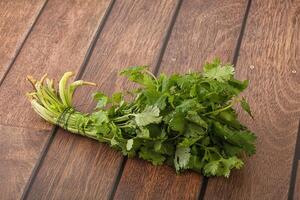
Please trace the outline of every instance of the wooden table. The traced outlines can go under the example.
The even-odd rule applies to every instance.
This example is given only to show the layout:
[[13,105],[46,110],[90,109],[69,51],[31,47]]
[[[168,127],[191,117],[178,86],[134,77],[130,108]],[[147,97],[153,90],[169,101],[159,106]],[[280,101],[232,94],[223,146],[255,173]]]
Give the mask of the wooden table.
[[[1,0],[0,5],[0,175],[0,199],[156,199],[254,199],[300,199],[300,140],[299,136],[300,100],[300,0],[117,0]],[[165,166],[156,167],[138,159],[128,159],[110,148],[93,140],[70,134],[43,121],[32,110],[24,94],[31,89],[24,77],[29,74],[39,78],[45,73],[58,79],[65,71],[76,71],[76,78],[96,82],[97,88],[79,90],[75,96],[76,105],[83,111],[91,111],[94,105],[89,94],[97,89],[108,93],[128,87],[128,83],[116,76],[121,68],[133,65],[149,65],[154,73],[185,72],[189,70],[201,70],[202,64],[217,56],[226,62],[235,63],[236,78],[250,80],[251,84],[245,95],[250,102],[255,121],[240,112],[240,118],[258,137],[256,155],[247,160],[246,166],[241,170],[233,172],[229,179],[221,178],[205,178],[199,174],[189,172],[177,176],[173,170]]]

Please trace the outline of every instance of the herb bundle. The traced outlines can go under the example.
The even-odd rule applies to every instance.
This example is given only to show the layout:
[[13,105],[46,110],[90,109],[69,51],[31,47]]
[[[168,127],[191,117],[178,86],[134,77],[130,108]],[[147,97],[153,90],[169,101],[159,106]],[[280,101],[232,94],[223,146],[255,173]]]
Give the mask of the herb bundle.
[[202,173],[206,176],[229,176],[232,169],[240,169],[244,163],[241,158],[255,154],[255,144],[256,136],[238,121],[236,112],[232,107],[239,102],[241,106],[252,117],[249,105],[244,98],[238,96],[247,86],[249,81],[241,81],[234,79],[234,68],[230,65],[224,65],[217,59],[210,63],[205,64],[202,73],[197,72],[182,74],[175,74],[168,76],[161,74],[156,77],[143,66],[128,68],[120,73],[141,86],[129,93],[133,96],[131,101],[124,101],[124,93],[115,93],[110,97],[100,92],[92,94],[97,103],[93,112],[88,114],[77,111],[72,104],[72,97],[77,87],[84,85],[94,85],[94,83],[87,82],[80,80],[68,84],[68,79],[74,74],[70,72],[65,73],[59,83],[58,91],[54,86],[54,82],[44,76],[39,82],[31,77],[27,77],[34,87],[33,92],[27,94],[34,110],[44,119],[73,133],[89,137],[108,144],[128,157],[137,156],[156,165],[167,164],[175,168],[179,172],[189,169]]

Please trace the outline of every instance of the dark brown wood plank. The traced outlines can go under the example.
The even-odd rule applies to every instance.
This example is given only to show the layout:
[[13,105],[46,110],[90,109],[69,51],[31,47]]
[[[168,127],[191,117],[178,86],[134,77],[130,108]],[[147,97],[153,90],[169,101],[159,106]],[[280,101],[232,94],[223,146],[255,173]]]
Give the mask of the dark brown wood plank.
[[252,120],[243,113],[240,113],[240,118],[258,136],[256,155],[247,161],[245,168],[239,171],[234,172],[231,177],[227,180],[219,178],[209,180],[205,198],[209,200],[216,199],[287,199],[288,192],[295,145],[297,136],[297,131],[300,114],[300,75],[299,71],[300,25],[299,15],[300,11],[300,1],[280,1],[272,0],[268,1],[260,0],[255,0],[252,3],[236,70],[238,79],[250,79],[250,85],[245,95],[249,100],[255,120]]
[[[216,56],[221,58],[225,61],[230,62],[235,48],[247,2],[243,0],[235,1],[231,0],[221,1],[203,0],[201,1],[187,0],[183,2],[168,45],[162,61],[160,71],[168,74],[176,72],[187,72],[189,69],[194,70],[201,70],[202,64]],[[119,184],[116,194],[115,199],[196,199],[199,194],[201,183],[201,178],[200,174],[189,172],[177,176],[174,170],[166,166],[153,166],[148,163],[133,159],[129,159],[126,164],[123,175]]]
[[296,179],[294,193],[294,198],[292,199],[296,200],[299,200],[300,198],[300,161],[298,161],[298,165],[297,170]]
[[[33,88],[25,80],[26,74],[31,74],[37,77],[41,77],[46,72],[53,77],[59,77],[66,69],[73,70],[78,70],[83,61],[88,48],[106,9],[109,4],[109,0],[99,1],[100,0],[66,1],[53,0],[48,2],[22,49],[16,61],[7,75],[3,83],[0,87],[0,124],[2,124],[0,134],[0,171],[0,199],[18,199],[21,195],[41,151],[45,143],[45,137],[48,140],[52,126],[46,123],[38,117],[31,108],[29,103],[25,97],[25,93]],[[3,127],[15,126],[20,128],[4,128]]]
[[45,0],[20,0],[16,1],[2,0],[0,3],[0,65],[0,80],[2,80],[4,75],[13,61],[23,42],[30,30],[45,3]]
[[0,125],[1,134],[0,151],[0,199],[20,199],[26,183],[27,182],[32,170],[41,150],[47,139],[48,131],[41,131],[34,129],[30,129],[14,127]]
[[[148,64],[152,66],[156,61],[167,27],[171,19],[172,13],[176,5],[176,1],[162,1],[158,0],[152,1],[145,0],[135,1],[131,0],[123,1],[116,1],[97,42],[90,59],[83,74],[82,79],[92,81],[98,83],[98,88],[85,88],[78,91],[75,96],[75,101],[78,106],[84,104],[84,106],[79,106],[80,110],[91,111],[94,104],[91,99],[91,91],[100,90],[107,93],[124,88],[128,88],[127,82],[123,79],[117,76],[119,71],[126,66]],[[113,150],[109,147],[92,140],[68,133],[64,131],[60,130],[57,134],[34,181],[31,189],[29,193],[28,199],[107,199],[110,195],[123,158],[120,153]]]

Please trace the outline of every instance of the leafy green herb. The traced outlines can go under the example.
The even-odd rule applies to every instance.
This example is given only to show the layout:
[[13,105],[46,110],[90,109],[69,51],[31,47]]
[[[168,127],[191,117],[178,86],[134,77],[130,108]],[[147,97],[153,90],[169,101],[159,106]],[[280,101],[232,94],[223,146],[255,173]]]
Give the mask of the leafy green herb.
[[129,68],[120,73],[141,86],[137,89],[127,92],[133,95],[133,101],[125,101],[122,93],[118,92],[109,97],[100,92],[94,93],[94,98],[97,102],[94,112],[89,114],[78,112],[72,105],[72,96],[77,87],[83,85],[95,85],[81,80],[68,84],[68,80],[74,73],[66,72],[59,83],[59,88],[55,89],[53,82],[44,76],[39,82],[31,77],[27,77],[34,87],[34,91],[28,94],[33,109],[42,117],[49,122],[57,125],[73,133],[80,134],[108,144],[128,156],[137,156],[150,162],[155,165],[168,164],[174,167],[178,173],[188,169],[200,172],[206,176],[220,176],[229,177],[231,169],[240,169],[244,164],[243,159],[245,155],[252,156],[255,152],[255,146],[256,136],[238,121],[236,112],[232,107],[239,103],[244,110],[253,118],[250,107],[245,98],[238,95],[248,87],[248,81],[241,81],[234,79],[234,68],[230,65],[224,65],[217,59],[210,63],[205,64],[203,73],[195,72],[184,74],[174,74],[169,76],[162,74],[156,77],[144,66],[140,66]]
[[148,125],[154,123],[152,124],[157,124],[161,122],[161,118],[163,118],[159,116],[159,112],[160,112],[158,107],[154,106],[146,106],[146,107],[143,112],[136,114],[134,114],[136,124],[140,127]]

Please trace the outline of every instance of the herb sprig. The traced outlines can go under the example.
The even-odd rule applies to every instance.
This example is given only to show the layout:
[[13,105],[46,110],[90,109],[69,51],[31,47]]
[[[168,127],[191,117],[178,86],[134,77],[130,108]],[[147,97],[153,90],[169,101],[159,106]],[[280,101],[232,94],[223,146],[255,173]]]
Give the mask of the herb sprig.
[[74,74],[70,72],[65,73],[60,81],[58,90],[55,89],[53,81],[44,76],[39,82],[31,77],[27,77],[34,87],[34,91],[28,94],[32,107],[42,118],[71,132],[85,136],[107,143],[112,147],[120,151],[125,155],[130,157],[137,156],[156,165],[167,164],[175,168],[179,172],[189,169],[202,173],[206,176],[229,176],[232,169],[240,169],[244,164],[242,158],[255,154],[255,144],[256,136],[238,121],[236,112],[232,106],[239,104],[252,117],[249,105],[243,97],[238,95],[248,87],[248,81],[240,81],[234,78],[234,68],[228,64],[224,65],[217,58],[211,63],[204,64],[203,73],[197,72],[182,74],[174,74],[169,76],[162,74],[156,77],[144,66],[132,67],[122,71],[121,74],[141,86],[131,92],[133,101],[124,101],[124,93],[115,93],[110,97],[100,92],[94,93],[93,97],[97,102],[94,112],[87,114],[79,112],[73,107],[72,100],[75,89],[82,85],[95,85],[81,80],[68,84],[68,79]]

